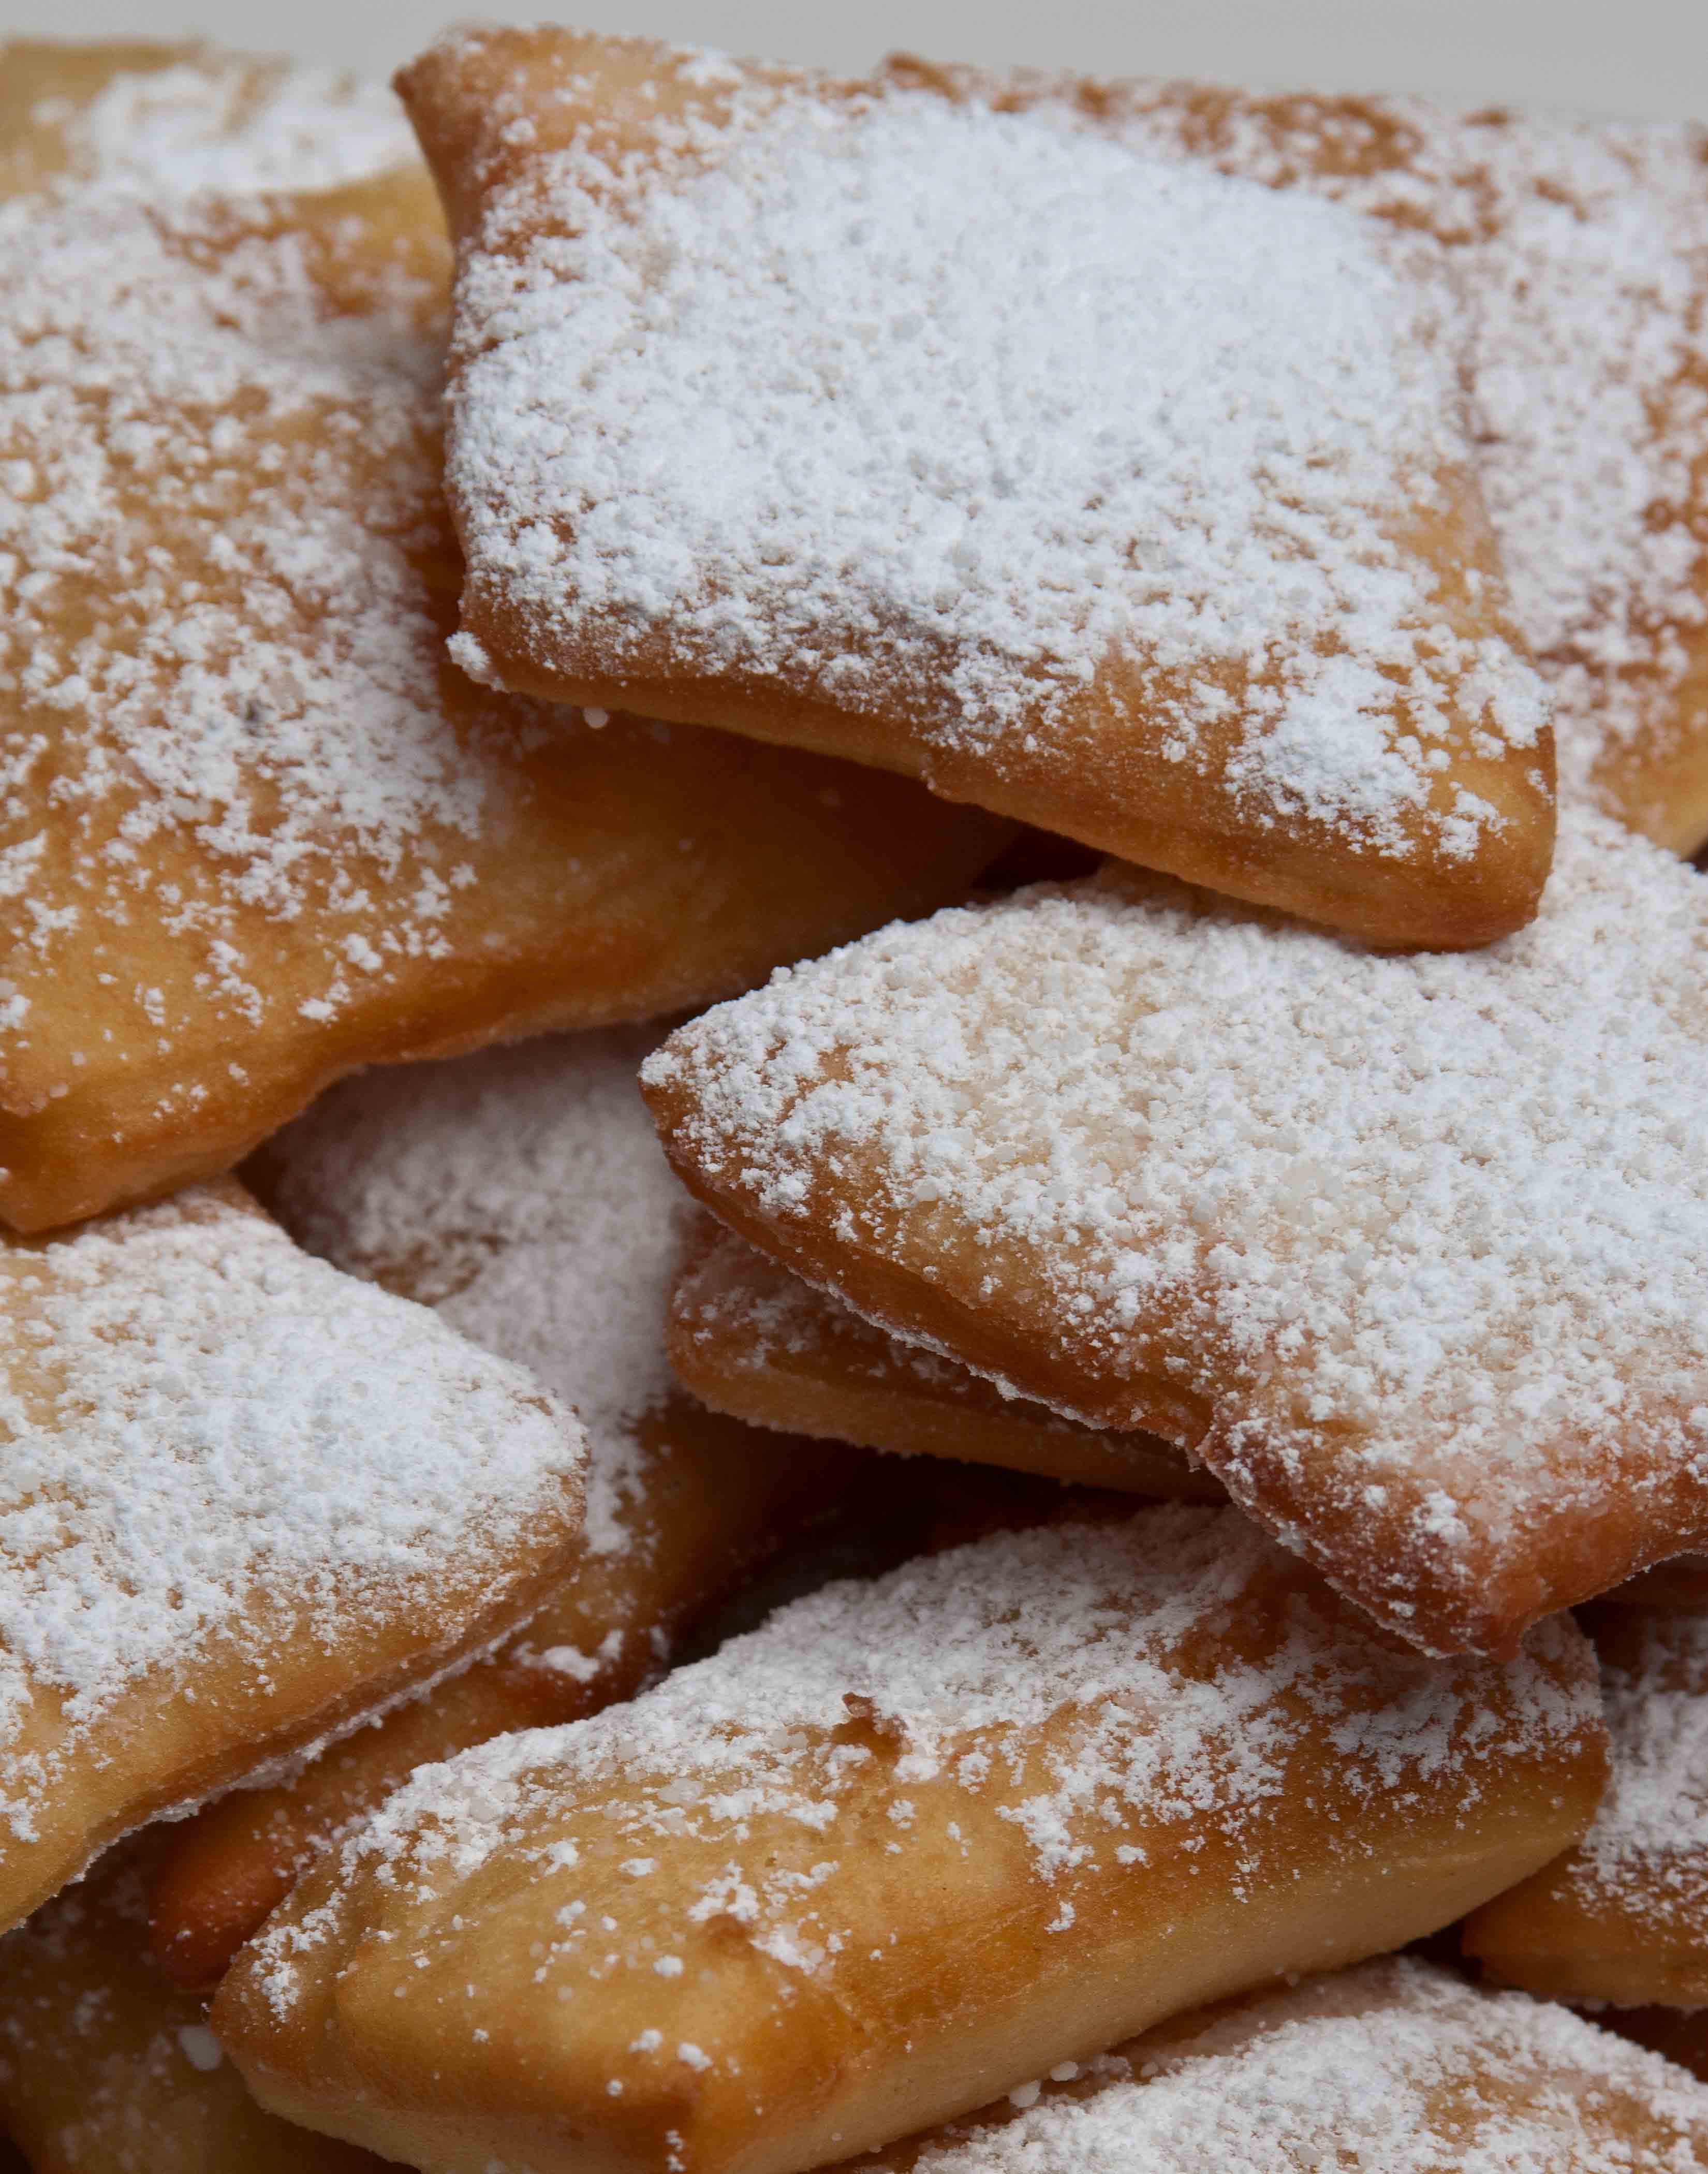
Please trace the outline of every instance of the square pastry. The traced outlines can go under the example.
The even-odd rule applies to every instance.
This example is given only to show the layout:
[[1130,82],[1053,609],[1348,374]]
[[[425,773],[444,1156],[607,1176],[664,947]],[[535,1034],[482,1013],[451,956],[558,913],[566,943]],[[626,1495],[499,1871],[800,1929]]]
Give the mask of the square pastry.
[[856,758],[1139,862],[1397,945],[1468,946],[1509,932],[1532,913],[1552,850],[1552,744],[1546,695],[1517,635],[1477,481],[1460,377],[1462,323],[1435,245],[1327,205],[1031,120],[905,88],[840,84],[647,44],[543,30],[453,36],[398,79],[451,214],[459,253],[447,455],[448,487],[468,563],[458,660],[493,685],[696,722]]
[[581,1523],[582,1431],[570,1414],[522,1371],[477,1349],[424,1311],[310,1259],[237,1188],[226,1185],[85,1225],[68,1236],[0,1247],[0,1926],[16,1922],[128,1830],[194,1804],[365,1718],[491,1643],[535,1609],[573,1560]]
[[1689,866],[1584,809],[1572,811],[1539,919],[1497,946],[1453,957],[1393,957],[1122,868],[864,939],[678,1030],[643,1075],[674,1163],[725,1220],[873,1319],[1095,1425],[1149,1428],[1193,1452],[1242,1505],[1394,1629],[1431,1651],[1509,1651],[1525,1625],[1708,1538],[1708,1155],[1697,1115],[1708,1051],[1708,887]]

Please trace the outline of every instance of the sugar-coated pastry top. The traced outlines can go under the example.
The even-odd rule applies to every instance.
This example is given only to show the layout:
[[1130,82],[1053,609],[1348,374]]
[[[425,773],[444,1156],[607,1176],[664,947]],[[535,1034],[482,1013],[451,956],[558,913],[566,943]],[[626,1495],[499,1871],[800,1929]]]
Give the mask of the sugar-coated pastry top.
[[336,1087],[269,1148],[269,1200],[300,1242],[347,1271],[407,1292],[474,1342],[522,1366],[576,1409],[588,1433],[587,1540],[596,1553],[618,1550],[631,1539],[621,1515],[648,1463],[634,1430],[673,1389],[662,1340],[668,1293],[689,1204],[666,1165],[637,1089],[637,1068],[657,1036],[646,1030],[552,1038],[441,1064],[376,1073]]
[[298,1251],[276,1225],[226,1192],[190,1191],[167,1203],[0,1254],[0,1306],[7,1336],[0,1397],[0,1815],[28,1840],[35,1808],[55,1784],[54,1762],[16,1748],[35,1701],[55,1700],[78,1738],[98,1729],[105,1712],[152,1677],[166,1685],[264,1618],[273,1625],[246,1664],[266,1673],[266,1638],[294,1615],[303,1637],[330,1645],[349,1626],[431,1610],[440,1582],[484,1559],[496,1574],[543,1518],[559,1522],[572,1505],[583,1452],[579,1426],[521,1371],[476,1349],[421,1308],[356,1283]]
[[1559,1868],[1572,1896],[1586,1907],[1616,1906],[1654,1925],[1658,1937],[1695,1933],[1708,1901],[1708,1618],[1671,1614],[1630,1619],[1611,1627],[1602,1666],[1603,1694],[1613,1752],[1609,1786],[1593,1825]]
[[899,2147],[857,2162],[872,2174],[1311,2174],[1327,2166],[1375,2174],[1698,2174],[1708,2163],[1708,2092],[1684,2070],[1559,2007],[1516,1993],[1482,1993],[1430,1963],[1393,1957],[1243,2003],[1206,2022],[1171,2025],[1044,2087],[1029,2107],[954,2126],[920,2148]]
[[[1113,655],[1135,657],[1167,675],[1168,760],[1192,765],[1234,704],[1194,668],[1236,667],[1251,682],[1227,787],[1263,821],[1313,819],[1381,852],[1468,857],[1500,817],[1469,791],[1446,809],[1426,806],[1440,742],[1468,709],[1489,749],[1535,748],[1547,713],[1537,678],[1505,641],[1451,632],[1435,577],[1407,533],[1449,502],[1443,477],[1468,462],[1457,378],[1458,331],[1430,250],[1338,210],[1015,117],[919,95],[833,96],[679,54],[670,65],[705,101],[651,131],[650,160],[589,129],[489,192],[461,261],[449,475],[474,582],[542,626],[568,612],[596,628],[610,671],[666,633],[678,668],[754,673],[786,689],[922,719],[929,744],[986,751],[1050,727]],[[456,652],[477,676],[492,668],[468,634]]]
[[[396,265],[361,230],[340,238],[335,211],[312,223],[214,203],[165,213],[122,197],[83,198],[45,210],[19,203],[0,211],[0,743],[14,790],[53,768],[58,825],[26,800],[0,833],[0,896],[59,891],[28,933],[38,957],[98,942],[102,923],[167,912],[206,958],[197,998],[254,1025],[268,1014],[268,992],[246,978],[239,924],[246,907],[289,921],[311,906],[351,920],[348,940],[330,931],[315,1016],[332,1017],[361,977],[386,971],[387,952],[430,955],[458,861],[450,848],[475,835],[500,766],[466,756],[446,713],[431,598],[413,556],[432,541],[437,392],[435,247]],[[177,834],[200,851],[198,868],[150,895],[155,841]],[[138,1015],[170,1039],[181,1023],[142,987]],[[377,882],[392,899],[378,940],[372,927]],[[3,1025],[28,1036],[24,1003],[14,993]]]
[[[1673,754],[1687,738],[1708,743],[1708,132],[1697,124],[1488,109],[1458,112],[1419,99],[1289,97],[1148,81],[1088,87],[1068,78],[932,70],[924,79],[1120,141],[1147,156],[1198,160],[1252,181],[1311,193],[1437,238],[1450,250],[1467,306],[1478,468],[1518,619],[1553,691],[1562,789],[1601,791],[1658,836],[1667,835],[1664,803],[1622,787],[1621,763]],[[917,64],[901,62],[897,76],[918,80]]]
[[[30,116],[35,127],[58,133],[67,155],[62,179],[74,185],[130,189],[157,200],[205,191],[334,187],[419,159],[414,139],[395,96],[386,86],[316,64],[262,62],[205,46],[141,49],[132,57],[143,65],[122,66],[86,100],[67,95],[75,78],[68,70],[66,91],[42,95]],[[52,56],[52,49],[0,46],[0,64]]]
[[[800,1601],[633,1701],[568,1727],[504,1737],[414,1776],[343,1846],[330,1897],[260,1936],[255,1967],[278,2014],[297,1998],[298,1957],[338,1935],[342,1894],[372,1874],[428,1897],[468,1879],[496,1855],[543,1880],[593,1854],[599,1867],[618,1849],[637,1912],[653,1908],[646,1879],[675,1836],[721,1852],[710,1886],[687,1895],[678,1931],[727,1913],[750,1945],[808,1977],[836,1966],[839,1859],[869,1848],[868,1821],[851,1809],[862,1788],[895,1800],[884,1825],[905,1868],[916,1792],[938,1782],[976,1801],[993,1791],[1036,1876],[1049,1883],[1145,1862],[1143,1841],[1175,1825],[1234,1852],[1235,1879],[1262,1874],[1268,1817],[1283,1798],[1289,1763],[1332,1738],[1338,1802],[1375,1806],[1451,1777],[1467,1808],[1502,1761],[1561,1751],[1597,1728],[1592,1671],[1568,1621],[1542,1626],[1505,1670],[1446,1671],[1349,1625],[1347,1611],[1235,1512],[1170,1506],[1108,1527],[1062,1525],[994,1536],[905,1566],[875,1583],[839,1583]],[[585,1901],[555,1916],[569,1966],[592,1964],[619,1923],[582,1924]],[[766,1820],[822,1838],[822,1862],[810,1881],[767,1852]]]
[[1121,870],[885,932],[799,968],[678,1031],[646,1068],[674,1158],[750,1219],[811,1236],[816,1273],[835,1285],[862,1255],[905,1264],[927,1317],[939,1284],[984,1310],[1016,1349],[1016,1386],[1037,1392],[1023,1360],[1064,1370],[1093,1422],[1140,1425],[1159,1379],[1208,1409],[1204,1461],[1387,1620],[1428,1645],[1501,1644],[1519,1622],[1597,1587],[1549,1588],[1584,1573],[1584,1546],[1609,1549],[1604,1583],[1691,1540],[1708,1506],[1708,1149],[1694,1119],[1707,1046],[1708,890],[1694,870],[1586,812],[1568,824],[1540,918],[1528,929],[1478,954],[1389,957]]

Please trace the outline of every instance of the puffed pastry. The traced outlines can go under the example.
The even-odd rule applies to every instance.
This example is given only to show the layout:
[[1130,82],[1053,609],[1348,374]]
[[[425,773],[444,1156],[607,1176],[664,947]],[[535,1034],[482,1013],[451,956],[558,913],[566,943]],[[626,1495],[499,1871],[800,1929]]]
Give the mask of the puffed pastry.
[[1473,945],[1528,920],[1549,868],[1554,753],[1546,695],[1518,636],[1474,473],[1459,376],[1460,313],[1434,245],[1324,205],[931,94],[750,66],[653,43],[546,29],[455,32],[397,79],[447,204],[460,254],[448,414],[447,485],[468,563],[456,657],[488,684],[714,726],[878,765],[1101,849],[1397,945]]
[[574,1560],[581,1522],[582,1432],[569,1411],[521,1370],[482,1351],[426,1311],[311,1260],[235,1187],[223,1185],[0,1253],[0,1929],[20,1919],[127,1831],[196,1803],[362,1719],[495,1641],[536,1609]]
[[1193,1452],[1244,1506],[1386,1625],[1429,1652],[1511,1652],[1525,1625],[1708,1538],[1708,1144],[1695,1118],[1708,1052],[1708,888],[1689,867],[1589,810],[1563,820],[1559,857],[1539,920],[1499,947],[1447,959],[1389,956],[1113,865],[1090,883],[1039,889],[866,939],[681,1029],[647,1065],[648,1093],[678,1172],[725,1220],[880,1325],[932,1344],[1089,1425],[1151,1429]]
[[853,2162],[860,2174],[1702,2174],[1708,2167],[1708,2093],[1688,2074],[1559,2007],[1511,1993],[1480,1993],[1435,1965],[1394,1957],[1180,2020],[1084,2065],[1071,2063],[973,2117]]
[[1215,1501],[1224,1498],[1220,1484],[1174,1446],[1152,1435],[1089,1429],[1030,1399],[1004,1396],[993,1385],[952,1359],[887,1335],[830,1295],[809,1285],[707,1215],[700,1217],[672,1290],[666,1347],[676,1376],[705,1405],[754,1425],[897,1453],[962,1459],[1159,1498]]
[[61,41],[19,38],[0,41],[0,197],[85,186],[128,188],[154,197],[203,190],[327,189],[420,160],[414,138],[394,95],[381,86],[330,68],[233,53],[199,41]]
[[85,1880],[52,1900],[0,1944],[0,2112],[26,2150],[35,2174],[383,2174],[385,2162],[359,2149],[305,2133],[258,2108],[207,2026],[205,2003],[172,1987],[148,1958],[145,1900],[153,1834],[115,1852]]
[[1708,1619],[1695,1614],[1602,1609],[1592,1619],[1613,1754],[1610,1786],[1592,1828],[1563,1858],[1473,1915],[1464,1929],[1463,1946],[1491,1979],[1560,1998],[1632,2005],[1708,2006]]
[[156,1860],[149,1910],[157,1955],[177,1982],[211,1986],[325,1841],[420,1766],[506,1730],[568,1722],[630,1695],[668,1660],[673,1637],[849,1484],[855,1460],[713,1415],[674,1388],[662,1349],[666,1296],[689,1206],[666,1166],[634,1081],[653,1035],[631,1030],[555,1039],[342,1083],[268,1146],[250,1172],[293,1236],[338,1268],[433,1306],[447,1327],[522,1368],[580,1414],[587,1435],[586,1552],[516,1638],[492,1658],[337,1745],[289,1781],[213,1804],[165,1843]]
[[1561,792],[1585,798],[1686,856],[1708,838],[1708,131],[1694,122],[1594,118],[1486,107],[1457,111],[1413,98],[1283,95],[1163,81],[1101,82],[1020,71],[1010,76],[896,58],[883,72],[891,84],[1015,111],[1121,143],[1143,158],[1179,160],[1345,205],[1411,234],[1423,228],[1446,248],[1467,305],[1478,471],[1518,620],[1554,695]]
[[545,711],[473,688],[443,655],[461,572],[441,492],[440,393],[448,257],[430,183],[419,167],[315,197],[148,202],[107,190],[0,207],[0,1219],[33,1230],[226,1168],[341,1073],[561,1026],[653,1016],[735,992],[785,961],[959,894],[1008,834],[992,817],[938,803],[919,787],[815,757],[643,722]]
[[998,1536],[802,1600],[635,1701],[564,1729],[505,1738],[418,1776],[295,1891],[215,1995],[212,2024],[261,2102],[285,2117],[444,2174],[795,2174],[962,2112],[1186,2008],[1295,1971],[1359,1960],[1449,1920],[1583,1828],[1602,1790],[1605,1756],[1589,1647],[1566,1619],[1540,1628],[1512,1663],[1430,1663],[1380,1632],[1233,1511],[1170,1504],[1101,1526],[1065,1524]]

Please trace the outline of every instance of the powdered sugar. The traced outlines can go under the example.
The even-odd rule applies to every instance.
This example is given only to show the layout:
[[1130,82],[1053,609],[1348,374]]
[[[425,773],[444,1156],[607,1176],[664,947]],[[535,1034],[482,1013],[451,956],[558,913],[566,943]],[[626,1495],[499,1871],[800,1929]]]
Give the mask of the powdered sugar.
[[78,184],[132,189],[153,197],[267,189],[317,189],[339,186],[419,159],[414,139],[395,96],[384,86],[316,65],[259,62],[207,48],[183,48],[164,67],[117,73],[87,102],[65,97],[44,99],[32,116],[38,126],[59,131],[68,154],[69,177]]
[[[443,947],[439,930],[472,841],[513,792],[503,734],[521,724],[492,704],[487,749],[447,717],[434,599],[414,557],[438,531],[436,295],[430,279],[392,270],[354,227],[282,230],[269,214],[208,205],[167,215],[118,197],[85,197],[59,205],[0,207],[0,682],[7,798],[0,859],[13,900],[28,886],[41,908],[10,908],[14,980],[100,963],[102,933],[144,915],[171,932],[182,984],[129,986],[125,960],[106,978],[109,1028],[165,1047],[210,1009],[250,1029],[278,1009],[328,1019],[365,982]],[[312,911],[327,917],[288,994],[260,985],[246,951],[254,917],[295,921]],[[366,306],[334,309],[316,268],[330,254]],[[7,1018],[7,1041],[30,1046],[28,990]]]
[[1477,1991],[1428,1963],[1392,1958],[1251,2001],[1196,2030],[1177,2024],[1097,2063],[1083,2085],[1050,2092],[1014,2118],[958,2124],[921,2148],[875,2155],[874,2174],[1260,2174],[1339,2166],[1398,2174],[1698,2174],[1708,2163],[1708,2092],[1684,2071],[1549,2003]]
[[639,1095],[635,1073],[657,1036],[643,1030],[555,1038],[449,1063],[370,1075],[335,1088],[268,1149],[272,1204],[301,1243],[347,1271],[408,1292],[476,1344],[523,1366],[576,1409],[588,1433],[587,1537],[595,1552],[613,1552],[631,1539],[622,1517],[647,1464],[634,1430],[673,1390],[662,1344],[665,1304],[689,1204],[667,1167]]
[[1224,785],[1259,825],[1306,816],[1382,852],[1470,854],[1494,818],[1468,795],[1446,813],[1427,804],[1458,711],[1478,717],[1489,749],[1533,748],[1546,711],[1532,675],[1503,642],[1456,635],[1434,574],[1401,536],[1469,452],[1461,431],[1451,308],[1419,257],[1348,214],[1018,119],[907,95],[845,102],[753,87],[731,96],[725,132],[660,124],[662,172],[640,179],[588,143],[540,158],[526,181],[495,192],[461,268],[449,473],[476,588],[490,587],[542,634],[570,613],[615,673],[662,636],[678,670],[754,674],[841,706],[899,709],[932,745],[988,754],[1063,730],[1073,704],[1113,656],[1163,675],[1147,698],[1172,727],[1169,760],[1207,766],[1206,738],[1235,706],[1213,668],[1241,673],[1246,713]]
[[1695,1937],[1708,1904],[1708,1619],[1668,1614],[1623,1624],[1616,1655],[1602,1664],[1603,1694],[1613,1749],[1610,1784],[1592,1829],[1556,1869],[1568,1892],[1587,1910],[1614,1908],[1651,1924],[1658,1939]]
[[1621,769],[1665,760],[1708,733],[1700,679],[1708,644],[1708,133],[1689,123],[1592,120],[1541,112],[1455,112],[1414,99],[1287,99],[1140,81],[1077,94],[1071,80],[949,74],[952,85],[1120,140],[1147,157],[1193,157],[1237,176],[1326,197],[1414,231],[1420,224],[1449,248],[1468,306],[1479,468],[1519,620],[1554,692],[1562,783],[1667,835],[1665,781]]
[[[342,1901],[368,1875],[439,1897],[499,1852],[535,1880],[576,1866],[599,1834],[598,1859],[668,1860],[689,1844],[718,1868],[705,1894],[688,1891],[682,1936],[715,1916],[790,1970],[830,1975],[846,1941],[841,1855],[868,1852],[875,1806],[903,1859],[913,1844],[917,1792],[941,1783],[1018,1831],[1035,1873],[1051,1883],[1137,1863],[1170,1828],[1234,1851],[1236,1879],[1257,1876],[1294,1761],[1329,1755],[1338,1801],[1379,1810],[1446,1787],[1467,1813],[1509,1760],[1562,1751],[1597,1726],[1589,1657],[1566,1622],[1544,1626],[1508,1668],[1446,1670],[1359,1636],[1343,1609],[1235,1512],[1169,1507],[1118,1525],[1008,1533],[905,1567],[878,1582],[826,1587],[627,1705],[565,1728],[504,1738],[416,1775],[345,1844],[334,1897],[262,1936],[257,1964],[281,2008],[295,1999],[300,1956],[336,1934]],[[776,1819],[803,1833],[808,1874],[776,1842]],[[624,1866],[635,1909],[663,1907],[651,1885]],[[585,1900],[558,1913],[574,1958]],[[1359,1849],[1357,1815],[1347,1814],[1341,1846]],[[602,1908],[622,1908],[601,1876]]]
[[1499,1641],[1543,1607],[1582,1597],[1592,1534],[1606,1550],[1603,1582],[1697,1539],[1708,1506],[1708,1152],[1694,1121],[1708,1030],[1700,996],[1708,969],[1708,894],[1695,873],[1596,815],[1570,822],[1539,921],[1487,951],[1453,957],[1388,958],[1121,873],[887,932],[791,972],[678,1033],[643,1075],[672,1101],[671,1149],[747,1214],[834,1234],[834,1254],[898,1263],[919,1286],[902,1325],[931,1334],[940,1287],[998,1322],[1025,1388],[1068,1367],[1095,1422],[1181,1427],[1154,1405],[1158,1382],[1211,1408],[1203,1461],[1367,1604],[1424,1642]]
[[0,1790],[14,1831],[28,1838],[34,1809],[53,1788],[61,1755],[19,1754],[19,1729],[40,1701],[52,1697],[80,1748],[115,1704],[147,1679],[193,1668],[260,1608],[295,1612],[304,1636],[330,1643],[353,1625],[430,1608],[446,1573],[485,1557],[497,1576],[543,1517],[561,1512],[582,1458],[580,1429],[520,1371],[477,1351],[420,1310],[345,1279],[297,1252],[276,1225],[215,1194],[195,1193],[0,1257],[10,1348],[0,1417],[8,1440],[0,1512]]

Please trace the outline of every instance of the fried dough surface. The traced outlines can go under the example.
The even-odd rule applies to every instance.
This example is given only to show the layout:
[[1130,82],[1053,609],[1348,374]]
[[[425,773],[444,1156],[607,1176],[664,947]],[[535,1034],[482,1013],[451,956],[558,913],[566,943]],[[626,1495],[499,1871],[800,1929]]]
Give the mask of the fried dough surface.
[[479,679],[525,693],[630,707],[858,759],[1137,861],[1397,944],[1474,945],[1520,925],[1534,911],[1553,841],[1553,758],[1546,700],[1513,627],[1463,425],[1457,310],[1430,241],[1179,163],[1143,162],[1094,137],[907,90],[845,84],[650,44],[548,30],[454,33],[397,79],[451,213],[459,248],[446,480],[469,565],[456,655]]
[[505,1739],[419,1776],[303,1885],[239,1960],[216,1998],[213,2024],[262,2102],[306,2124],[450,2174],[501,2162],[538,2174],[678,2166],[684,2174],[784,2174],[912,2133],[1177,2011],[1295,1969],[1336,1966],[1436,1926],[1585,1824],[1601,1791],[1604,1757],[1589,1648],[1566,1620],[1542,1627],[1514,1663],[1429,1663],[1382,1635],[1233,1512],[1168,1505],[1113,1525],[1053,1527],[986,1539],[867,1584],[830,1587],[628,1705],[565,1729]]
[[1492,1980],[1565,2000],[1708,2007],[1708,1620],[1692,1614],[1602,1609],[1592,1618],[1613,1755],[1609,1789],[1591,1830],[1560,1859],[1473,1915],[1464,1930],[1464,1947]]
[[704,1404],[752,1424],[893,1452],[960,1459],[1165,1499],[1219,1501],[1224,1490],[1177,1448],[1154,1436],[1090,1430],[1028,1399],[1008,1397],[954,1360],[891,1337],[706,1216],[702,1218],[672,1290],[667,1343],[675,1375]]
[[396,99],[386,88],[332,69],[230,52],[200,41],[106,41],[85,43],[20,38],[0,41],[0,198],[69,187],[129,187],[156,197],[205,189],[314,189],[338,187],[395,167],[419,165],[415,141]]
[[495,1641],[537,1608],[574,1558],[580,1527],[583,1434],[570,1414],[522,1371],[477,1349],[421,1310],[305,1257],[235,1188],[226,1186],[0,1251],[0,1425],[6,1439],[0,1517],[0,1926],[16,1923],[130,1828],[197,1802],[373,1712]]
[[1478,469],[1518,620],[1554,695],[1561,786],[1686,856],[1708,840],[1708,131],[1697,124],[1491,109],[1456,111],[1416,98],[1289,95],[1162,81],[1112,82],[934,66],[900,56],[882,71],[894,84],[1018,111],[1119,142],[1142,156],[1206,165],[1228,175],[1329,199],[1413,234],[1422,228],[1447,250],[1471,315],[1470,369]]
[[294,1236],[335,1267],[428,1304],[469,1340],[517,1364],[581,1414],[588,1432],[587,1543],[582,1558],[516,1638],[497,1655],[330,1749],[309,1768],[273,1787],[224,1798],[173,1834],[159,1855],[149,1907],[160,1964],[181,1984],[211,1986],[320,1848],[415,1770],[505,1731],[567,1722],[631,1695],[667,1662],[674,1637],[849,1484],[858,1460],[794,1439],[779,1441],[701,1409],[673,1386],[662,1349],[666,1295],[689,1205],[666,1167],[635,1086],[635,1070],[657,1035],[627,1030],[552,1040],[341,1084],[266,1148],[251,1173]]
[[1316,2174],[1330,2166],[1348,2174],[1440,2174],[1451,2168],[1485,2174],[1624,2174],[1637,2168],[1690,2174],[1708,2166],[1708,2096],[1686,2074],[1555,2005],[1476,1990],[1435,1965],[1395,1957],[1181,2020],[959,2123],[851,2163],[849,2174]]
[[547,711],[475,689],[443,657],[461,570],[441,495],[439,414],[446,256],[430,181],[414,169],[329,196],[155,207],[108,192],[0,208],[0,1218],[42,1229],[227,1167],[343,1072],[542,1030],[660,1014],[744,987],[777,964],[959,894],[1008,834],[992,817],[943,807],[908,782],[678,727]]
[[144,1895],[155,1836],[117,1850],[84,1882],[53,1900],[0,1944],[0,2112],[27,2151],[33,2174],[382,2174],[387,2161],[283,2123],[256,2106],[207,2026],[205,2003],[174,1987],[149,1960]]
[[648,1094],[678,1173],[727,1222],[871,1318],[1094,1425],[1149,1428],[1193,1451],[1242,1505],[1391,1627],[1429,1651],[1510,1651],[1525,1625],[1701,1541],[1708,1528],[1708,1165],[1695,1109],[1707,1051],[1708,891],[1695,872],[1587,809],[1563,825],[1560,857],[1539,921],[1502,945],[1459,958],[1397,959],[1122,869],[871,938],[681,1029],[647,1065]]

